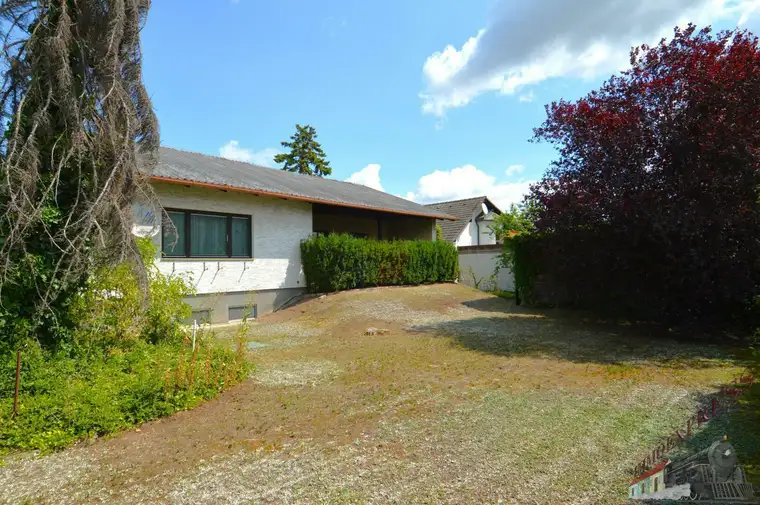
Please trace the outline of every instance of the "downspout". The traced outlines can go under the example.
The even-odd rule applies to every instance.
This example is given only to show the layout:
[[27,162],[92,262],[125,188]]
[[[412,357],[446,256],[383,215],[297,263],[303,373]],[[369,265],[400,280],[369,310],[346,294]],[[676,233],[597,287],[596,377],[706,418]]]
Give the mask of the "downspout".
[[480,236],[478,219],[477,217],[472,221],[475,223],[476,227],[476,234],[477,236],[476,243],[477,241],[476,245],[480,246]]

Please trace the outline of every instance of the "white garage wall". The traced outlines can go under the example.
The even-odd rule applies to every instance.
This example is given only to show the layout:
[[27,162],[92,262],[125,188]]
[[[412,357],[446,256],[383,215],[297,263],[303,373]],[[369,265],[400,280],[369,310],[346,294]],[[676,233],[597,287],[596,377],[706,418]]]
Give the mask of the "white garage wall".
[[513,275],[509,269],[500,269],[497,275],[493,277],[501,250],[502,245],[489,245],[485,246],[463,247],[459,249],[460,282],[473,287],[477,287],[482,290],[489,290],[498,289],[504,291],[514,291]]
[[[223,293],[246,291],[306,287],[300,259],[300,241],[312,234],[312,209],[309,203],[262,196],[169,184],[155,184],[154,187],[162,206],[172,208],[252,215],[253,259],[212,259],[204,260],[159,258],[158,266],[162,273],[189,276],[198,294]],[[153,238],[160,251],[161,234]]]

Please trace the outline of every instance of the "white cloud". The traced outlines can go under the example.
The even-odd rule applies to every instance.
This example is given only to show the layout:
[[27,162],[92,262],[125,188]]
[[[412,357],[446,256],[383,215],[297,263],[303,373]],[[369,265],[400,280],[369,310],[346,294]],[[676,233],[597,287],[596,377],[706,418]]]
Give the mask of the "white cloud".
[[274,157],[281,152],[275,148],[267,148],[257,151],[247,148],[240,147],[238,140],[231,140],[219,149],[219,153],[221,157],[233,160],[245,162],[268,167],[275,166]]
[[361,170],[350,175],[350,177],[346,179],[346,181],[363,185],[380,191],[384,191],[380,181],[380,177],[379,173],[381,168],[380,164],[369,164]]
[[525,168],[523,165],[510,165],[506,170],[505,172],[508,177],[518,174],[523,172]]
[[530,92],[524,94],[519,97],[519,101],[522,103],[532,103],[535,98],[535,96],[533,90],[528,91]]
[[536,84],[553,77],[571,77],[592,78],[611,74],[628,67],[630,46],[657,42],[661,37],[671,35],[673,26],[682,26],[690,21],[700,26],[723,20],[730,20],[742,25],[760,12],[760,0],[581,0],[573,2],[565,0],[497,0],[497,7],[488,26],[466,41],[459,50],[451,44],[428,57],[422,68],[428,87],[420,94],[423,112],[440,116],[448,109],[465,105],[484,92],[514,93],[527,85]]
[[507,209],[511,203],[519,202],[528,191],[531,181],[513,183],[507,182],[497,182],[497,178],[486,173],[472,165],[466,165],[447,171],[437,170],[420,178],[415,191],[407,193],[406,198],[422,204],[461,199],[484,195],[489,197],[500,209]]

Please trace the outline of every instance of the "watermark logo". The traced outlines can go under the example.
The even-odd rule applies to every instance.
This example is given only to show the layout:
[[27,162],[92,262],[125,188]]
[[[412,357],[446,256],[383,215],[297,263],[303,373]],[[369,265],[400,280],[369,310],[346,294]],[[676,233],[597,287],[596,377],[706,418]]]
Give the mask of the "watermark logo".
[[701,451],[683,460],[674,462],[663,457],[693,433],[694,429],[730,410],[738,397],[746,393],[754,383],[754,377],[750,372],[746,371],[735,378],[731,386],[723,388],[705,404],[700,405],[694,415],[687,420],[684,427],[675,431],[637,465],[633,473],[638,476],[631,482],[629,489],[629,499],[653,502],[661,500],[685,500],[707,503],[713,503],[717,500],[724,503],[760,503],[755,494],[753,486],[746,481],[744,469],[737,460],[736,451],[726,437],[716,441]]

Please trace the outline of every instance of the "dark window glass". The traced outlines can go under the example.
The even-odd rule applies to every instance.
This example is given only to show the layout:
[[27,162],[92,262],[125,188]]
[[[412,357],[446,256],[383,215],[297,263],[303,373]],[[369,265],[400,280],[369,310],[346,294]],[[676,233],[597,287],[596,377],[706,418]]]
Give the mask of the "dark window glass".
[[257,308],[258,307],[255,305],[250,306],[228,307],[228,320],[230,321],[243,320],[244,318],[255,319],[257,315]]
[[190,232],[191,256],[200,257],[207,257],[228,256],[227,249],[227,216],[199,214],[190,214]]
[[250,226],[251,222],[249,218],[232,217],[231,229],[232,233],[231,239],[232,241],[232,257],[251,257],[251,231]]
[[185,213],[181,212],[174,212],[168,211],[170,222],[164,223],[162,230],[162,250],[166,256],[186,256],[185,225]]
[[223,257],[252,258],[252,222],[250,217],[227,214],[214,214],[177,210],[167,211],[169,219],[165,221],[162,231],[162,250],[167,257],[202,258]]

